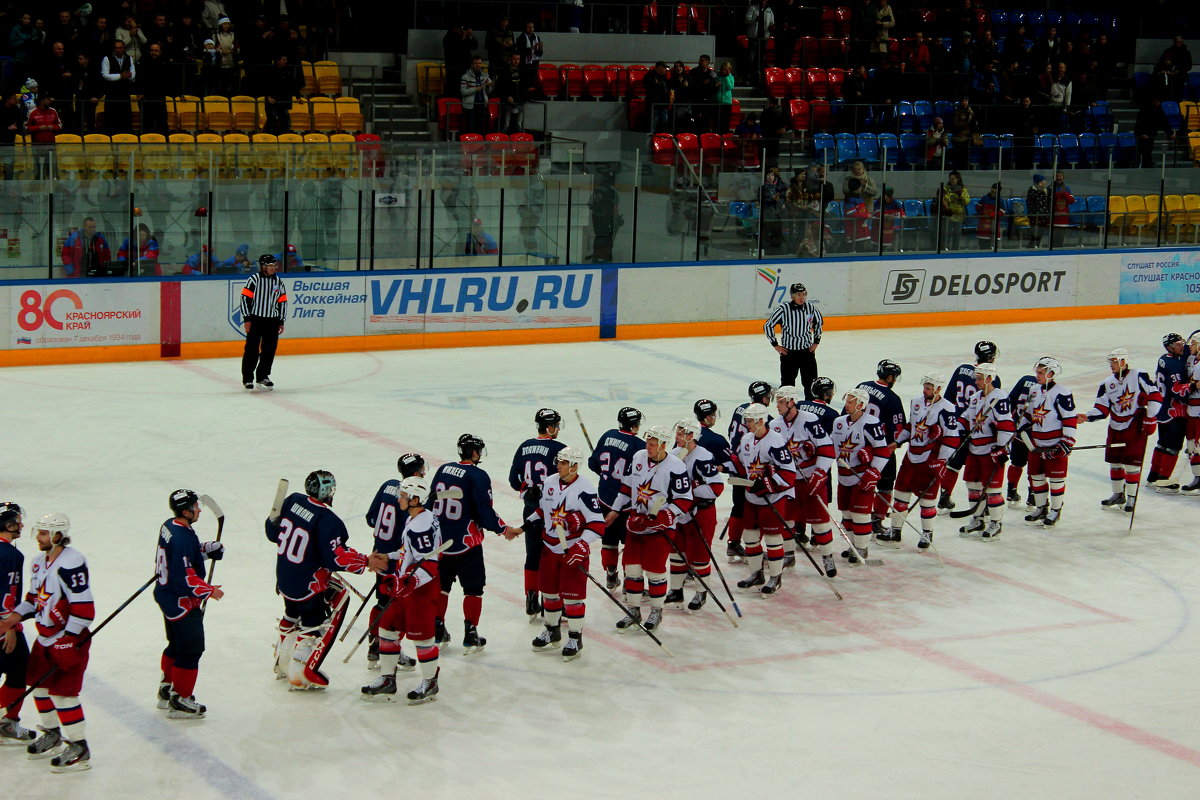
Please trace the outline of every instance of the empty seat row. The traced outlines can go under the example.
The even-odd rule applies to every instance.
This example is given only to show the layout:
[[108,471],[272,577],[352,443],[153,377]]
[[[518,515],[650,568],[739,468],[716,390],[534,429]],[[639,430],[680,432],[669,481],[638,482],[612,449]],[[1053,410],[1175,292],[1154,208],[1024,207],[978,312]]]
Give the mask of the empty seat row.
[[[168,98],[168,126],[175,131],[251,132],[260,131],[265,127],[267,104],[265,98],[240,95],[229,98],[217,95],[202,97],[184,95],[178,98]],[[359,100],[351,97],[294,99],[290,113],[292,129],[300,131],[331,132],[337,131],[347,133],[363,131],[365,123]]]

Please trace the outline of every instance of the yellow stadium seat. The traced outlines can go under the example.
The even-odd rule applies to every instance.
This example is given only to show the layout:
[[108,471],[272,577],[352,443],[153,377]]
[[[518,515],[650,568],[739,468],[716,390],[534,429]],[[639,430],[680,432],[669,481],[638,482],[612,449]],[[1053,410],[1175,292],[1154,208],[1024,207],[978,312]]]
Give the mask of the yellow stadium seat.
[[119,178],[124,178],[129,176],[131,169],[140,176],[141,165],[137,152],[139,141],[137,135],[125,133],[119,133],[112,136],[112,143],[115,175]]
[[205,127],[214,132],[230,131],[234,129],[233,118],[229,99],[224,96],[204,96],[203,101],[203,109],[205,120]]
[[176,174],[176,160],[167,145],[167,138],[161,134],[141,134],[141,147],[139,151],[142,173],[160,179],[174,178]]
[[444,84],[444,76],[445,68],[443,64],[438,62],[420,62],[417,66],[417,90],[419,95],[429,97],[435,97],[441,94]]
[[333,171],[334,163],[333,152],[327,135],[322,133],[309,133],[304,135],[303,160],[307,169],[312,169],[314,177],[326,177]]
[[313,126],[311,112],[311,108],[308,100],[304,98],[294,100],[290,114],[292,130],[299,132],[312,130]]
[[301,95],[308,96],[318,93],[318,85],[313,64],[311,62],[301,60],[301,69],[304,81],[304,85],[301,91]]
[[341,79],[337,64],[332,61],[318,61],[313,64],[317,85],[317,93],[336,97],[342,93]]
[[1192,161],[1200,166],[1200,132],[1188,132],[1188,145]]
[[243,95],[231,97],[232,130],[243,132],[256,131],[260,129],[259,118],[259,105],[254,97]]
[[98,134],[94,133],[83,136],[84,151],[88,177],[111,177],[114,173],[113,151],[110,137],[105,134]]
[[363,132],[365,125],[359,99],[350,97],[340,97],[335,99],[335,109],[337,113],[337,129],[342,132]]
[[55,139],[55,153],[59,179],[72,180],[81,179],[85,175],[87,168],[84,152],[82,137],[74,134],[56,134]]
[[1200,229],[1200,195],[1194,194],[1183,195],[1184,215],[1184,224],[1181,232],[1186,242],[1197,242],[1197,234]]
[[201,103],[197,100],[181,99],[175,102],[178,121],[178,129],[182,131],[189,131],[194,132],[206,129]]
[[299,134],[293,133],[278,134],[278,142],[281,144],[300,144],[304,142],[305,138]]
[[311,129],[320,132],[331,132],[336,130],[337,122],[336,107],[332,99],[323,97],[315,97],[310,100],[309,106],[311,111]]
[[176,97],[166,97],[167,115],[167,124],[169,130],[174,131],[179,130],[179,124],[178,113],[176,107]]
[[9,177],[23,180],[35,178],[34,161],[31,146],[27,136],[14,136],[14,143],[12,173]]

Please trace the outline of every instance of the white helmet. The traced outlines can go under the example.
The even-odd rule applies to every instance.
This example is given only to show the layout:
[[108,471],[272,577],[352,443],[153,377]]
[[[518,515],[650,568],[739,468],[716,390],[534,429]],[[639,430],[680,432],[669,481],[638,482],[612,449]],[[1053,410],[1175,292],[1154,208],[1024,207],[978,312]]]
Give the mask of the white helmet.
[[1195,346],[1200,345],[1200,331],[1196,331],[1191,334],[1187,340],[1187,344],[1190,346]]
[[580,451],[572,447],[567,446],[560,450],[556,457],[556,462],[566,462],[578,466],[584,464],[586,460],[586,456]]
[[698,439],[701,431],[698,421],[684,418],[675,423],[675,429],[677,433],[681,432],[687,435],[691,435],[694,439]]
[[60,538],[64,540],[68,539],[70,530],[70,521],[67,515],[60,512],[53,512],[44,515],[39,518],[35,527],[35,531],[46,531],[52,534],[56,533],[61,534]]
[[750,403],[743,411],[743,419],[747,421],[754,419],[766,421],[770,415],[769,409],[765,405],[758,403]]
[[978,364],[974,367],[975,377],[982,376],[995,378],[998,373],[995,365],[990,362],[986,362]]
[[790,400],[794,403],[802,398],[802,393],[792,384],[787,386],[780,386],[775,393],[775,400],[781,399]]
[[674,438],[673,429],[670,429],[663,425],[652,425],[647,428],[643,438],[648,441],[654,439],[669,447],[674,445]]
[[940,388],[945,387],[945,376],[941,373],[935,370],[931,370],[924,375],[922,379],[922,384],[930,384]]
[[1108,361],[1115,361],[1119,360],[1128,362],[1128,350],[1125,348],[1116,348],[1111,351],[1108,356]]
[[1035,369],[1041,367],[1045,369],[1047,373],[1055,376],[1059,376],[1061,372],[1061,365],[1058,360],[1050,356],[1046,356],[1039,359],[1035,364]]
[[427,501],[430,493],[430,487],[429,482],[426,478],[414,475],[403,479],[399,485],[399,491],[423,504]]
[[843,396],[843,401],[853,398],[859,401],[864,408],[869,404],[869,396],[866,390],[860,387],[855,388],[847,391]]

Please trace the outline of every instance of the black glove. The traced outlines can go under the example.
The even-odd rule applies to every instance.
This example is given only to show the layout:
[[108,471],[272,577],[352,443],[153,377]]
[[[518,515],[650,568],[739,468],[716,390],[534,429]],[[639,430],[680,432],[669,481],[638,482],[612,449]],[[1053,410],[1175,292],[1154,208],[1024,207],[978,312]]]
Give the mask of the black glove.
[[526,488],[524,495],[524,500],[531,503],[536,503],[542,498],[542,492],[540,486],[532,485]]

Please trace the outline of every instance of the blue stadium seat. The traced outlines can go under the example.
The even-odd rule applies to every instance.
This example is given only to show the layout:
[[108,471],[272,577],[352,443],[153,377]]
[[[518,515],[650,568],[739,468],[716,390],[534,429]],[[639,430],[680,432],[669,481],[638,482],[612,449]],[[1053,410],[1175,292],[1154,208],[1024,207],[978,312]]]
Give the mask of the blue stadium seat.
[[1131,131],[1118,132],[1118,157],[1121,166],[1128,167],[1132,167],[1136,162],[1136,152],[1137,142],[1135,134]]
[[917,116],[912,102],[908,101],[899,101],[895,106],[895,112],[901,132],[913,132],[917,123]]
[[1061,11],[1053,10],[1047,10],[1045,13],[1045,21],[1048,26],[1052,25],[1058,28],[1059,35],[1061,36],[1063,32],[1061,27],[1063,20],[1063,14]]
[[917,133],[906,133],[900,135],[899,140],[900,147],[903,155],[902,159],[904,164],[912,168],[925,165],[925,138],[923,134]]
[[839,133],[834,135],[836,146],[836,162],[840,165],[844,165],[854,161],[857,157],[857,141],[855,135],[850,133]]
[[1200,72],[1190,72],[1189,77],[1190,99],[1200,101]]
[[[836,158],[836,143],[833,135],[828,133],[813,133],[814,160],[819,163],[832,163]],[[825,154],[827,150],[829,154],[827,159]]]
[[1000,146],[999,138],[996,134],[986,133],[981,135],[983,143],[978,157],[980,166],[986,168],[996,165],[998,161]]
[[1099,133],[1111,131],[1114,121],[1110,106],[1108,101],[1098,101],[1087,110],[1087,123],[1090,130],[1094,132]]
[[947,100],[938,100],[934,102],[934,108],[935,116],[941,117],[944,121],[948,129],[952,121],[954,108],[954,102]]
[[1138,71],[1133,74],[1134,89],[1139,92],[1148,89],[1151,79],[1151,74],[1148,72],[1142,72]]
[[1077,227],[1083,224],[1087,211],[1087,197],[1076,197],[1075,201],[1069,206],[1070,220],[1072,225]]
[[1087,209],[1087,224],[1097,227],[1103,227],[1107,218],[1107,200],[1106,196],[1095,195],[1086,197]]
[[[881,152],[881,159],[890,166],[894,167],[899,165],[901,160],[901,147],[898,135],[887,133],[877,135],[877,141],[878,147]],[[861,153],[862,144],[860,140],[859,148]]]
[[857,146],[857,157],[868,164],[878,164],[880,161],[879,144],[875,135],[868,133],[859,133],[856,138]]
[[1182,113],[1178,102],[1165,100],[1161,104],[1161,108],[1171,129],[1177,131],[1184,127],[1184,123]]
[[903,205],[906,218],[904,225],[905,229],[910,230],[928,230],[930,226],[930,219],[924,201],[916,199],[903,200]]
[[927,100],[918,100],[913,103],[914,110],[918,119],[918,132],[923,132],[932,127],[935,114],[932,103]]
[[979,202],[978,198],[974,198],[968,202],[962,227],[963,232],[974,232],[977,228],[978,224]]
[[826,224],[829,228],[831,233],[838,234],[845,234],[845,222],[844,213],[841,202],[835,200],[828,203],[825,212],[825,218]]
[[1036,138],[1035,146],[1037,159],[1038,164],[1043,167],[1049,167],[1053,165],[1056,147],[1056,137],[1052,134],[1039,134]]
[[1046,24],[1044,12],[1031,10],[1027,13],[1025,18],[1028,32],[1035,38],[1042,38],[1046,33]]
[[1102,132],[1097,135],[1098,160],[1096,163],[1106,166],[1110,163],[1110,154],[1114,165],[1119,163],[1119,142],[1117,134],[1110,132]]
[[1081,154],[1079,140],[1075,134],[1067,133],[1063,133],[1058,136],[1057,141],[1059,149],[1059,167],[1063,168],[1063,162],[1067,162],[1073,167],[1077,166],[1081,159]]
[[1103,154],[1099,146],[1099,136],[1094,133],[1081,133],[1078,138],[1081,157],[1079,162],[1081,166],[1107,166],[1107,160]]

